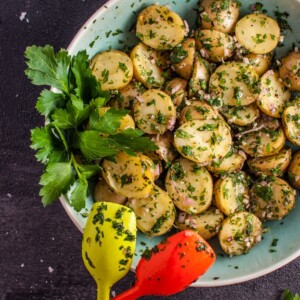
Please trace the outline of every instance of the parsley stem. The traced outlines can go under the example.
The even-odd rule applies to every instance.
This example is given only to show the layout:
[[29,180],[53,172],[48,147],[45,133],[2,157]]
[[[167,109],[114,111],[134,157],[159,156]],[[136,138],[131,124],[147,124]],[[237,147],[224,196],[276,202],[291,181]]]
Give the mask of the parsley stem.
[[79,170],[77,162],[72,152],[71,153],[71,158],[70,162],[71,162],[78,176],[78,177],[82,177],[80,170]]
[[55,126],[57,125],[52,124],[52,125],[56,130],[61,140],[62,141],[66,151],[69,152],[69,147],[64,135],[59,128],[60,127]]

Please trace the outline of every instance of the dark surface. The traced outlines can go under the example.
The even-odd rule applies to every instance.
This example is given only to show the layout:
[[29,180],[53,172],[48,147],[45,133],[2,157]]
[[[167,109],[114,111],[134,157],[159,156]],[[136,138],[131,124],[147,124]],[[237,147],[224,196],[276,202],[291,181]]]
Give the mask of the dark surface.
[[[47,208],[43,208],[38,193],[39,189],[38,182],[43,167],[35,161],[34,153],[29,147],[30,128],[41,125],[43,120],[34,109],[36,99],[41,89],[31,85],[24,75],[25,67],[23,53],[27,45],[44,45],[48,43],[57,48],[66,47],[87,18],[106,1],[90,0],[0,0],[0,99],[1,103],[0,118],[0,191],[0,296],[5,299],[95,299],[95,284],[83,266],[81,259],[81,235],[66,215],[59,202]],[[300,292],[300,258],[284,267],[264,277],[242,284],[216,288],[190,288],[179,294],[166,299],[279,299],[284,288],[288,288],[294,292]],[[134,276],[130,273],[127,277],[112,288],[117,294],[131,286]],[[20,21],[21,12],[27,12],[25,19]],[[143,299],[163,299],[159,297],[146,297]]]

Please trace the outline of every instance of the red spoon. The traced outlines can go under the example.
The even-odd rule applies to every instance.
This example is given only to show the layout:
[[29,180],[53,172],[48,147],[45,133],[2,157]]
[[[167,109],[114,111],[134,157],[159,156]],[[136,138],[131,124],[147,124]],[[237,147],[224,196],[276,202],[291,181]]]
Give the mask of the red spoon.
[[174,294],[183,290],[200,276],[205,273],[214,262],[216,257],[214,251],[210,246],[200,235],[193,231],[189,230],[185,230],[171,236],[166,239],[149,251],[146,251],[138,264],[136,271],[136,281],[133,287],[117,296],[112,300],[133,300],[146,295],[157,295],[166,296]]

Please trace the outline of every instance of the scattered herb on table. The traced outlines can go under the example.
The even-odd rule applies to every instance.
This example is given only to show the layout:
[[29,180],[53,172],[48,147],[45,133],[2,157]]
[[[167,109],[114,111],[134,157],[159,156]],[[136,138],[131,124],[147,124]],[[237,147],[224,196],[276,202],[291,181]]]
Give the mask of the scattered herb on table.
[[62,194],[70,193],[69,201],[76,211],[80,211],[85,205],[85,200],[88,190],[88,181],[101,172],[100,160],[105,157],[112,157],[122,150],[131,155],[135,155],[136,152],[156,149],[156,145],[146,137],[143,136],[144,132],[137,129],[127,129],[117,133],[122,118],[129,112],[125,110],[112,108],[100,116],[98,109],[105,106],[110,98],[110,92],[102,91],[100,85],[89,67],[89,58],[86,51],[81,51],[72,57],[64,50],[55,53],[53,47],[47,45],[43,47],[32,46],[27,48],[25,52],[26,63],[28,67],[25,73],[32,83],[39,86],[50,86],[56,90],[43,89],[37,101],[36,110],[47,119],[44,127],[31,129],[31,148],[37,151],[36,156],[37,160],[46,165],[40,181],[41,186],[40,195],[45,206],[51,204]]
[[287,289],[285,289],[283,293],[283,300],[300,300],[300,295],[298,293],[294,295]]

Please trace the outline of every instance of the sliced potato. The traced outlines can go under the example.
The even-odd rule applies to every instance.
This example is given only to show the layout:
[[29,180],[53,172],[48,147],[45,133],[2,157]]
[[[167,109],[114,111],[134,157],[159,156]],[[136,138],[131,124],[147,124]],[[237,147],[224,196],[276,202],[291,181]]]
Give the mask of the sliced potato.
[[254,13],[245,16],[237,22],[235,29],[236,38],[241,45],[251,52],[257,54],[265,54],[270,52],[275,49],[280,39],[280,28],[278,24],[275,20],[268,16],[263,14],[258,13]]
[[261,78],[261,91],[257,103],[258,107],[266,114],[274,118],[280,118],[283,111],[286,105],[287,101],[289,101],[291,97],[291,93],[281,82],[278,73],[272,70],[268,70]]
[[189,160],[182,158],[172,163],[172,164],[168,171],[165,182],[166,188],[175,205],[181,210],[188,213],[198,214],[206,210],[210,206],[212,199],[213,186],[212,177],[206,169]]
[[210,79],[209,86],[210,93],[212,93],[222,101],[224,105],[229,106],[243,106],[248,105],[257,100],[259,91],[259,77],[252,67],[246,64],[237,62],[231,62],[229,63],[225,63],[218,67],[212,75]]
[[269,68],[271,64],[272,58],[272,54],[268,53],[266,54],[262,54],[248,53],[250,54],[246,54],[243,59],[243,62],[249,64],[253,67],[255,72],[260,76],[264,74]]
[[238,212],[226,218],[223,222],[220,229],[218,237],[219,237],[220,244],[225,253],[231,256],[244,254],[249,252],[252,247],[257,243],[261,241],[262,235],[262,224],[260,220],[253,214],[246,212]]
[[284,109],[282,116],[282,121],[285,134],[288,139],[294,144],[298,146],[300,146],[300,103],[299,99],[295,101],[290,105]]
[[136,81],[132,81],[124,87],[116,91],[115,94],[111,93],[112,98],[109,102],[109,105],[113,107],[119,108],[132,109],[134,103],[139,96],[144,92],[145,92],[145,87],[140,82]]
[[256,157],[270,156],[275,154],[279,152],[284,146],[285,142],[285,136],[281,128],[275,129],[271,129],[264,127],[258,127],[251,130],[247,133],[243,135],[240,141],[240,148],[245,152],[251,156]]
[[231,57],[234,53],[234,42],[233,38],[229,35],[216,30],[210,29],[199,30],[201,29],[195,31],[195,35],[196,47],[203,57],[208,60],[214,62],[221,62]]
[[182,41],[185,35],[185,25],[183,21],[179,15],[169,9],[166,6],[152,5],[146,8],[140,12],[137,19],[136,30],[136,34],[139,39],[145,44],[154,49],[161,50],[168,50],[172,49]]
[[202,58],[198,52],[195,55],[193,69],[190,80],[189,81],[189,97],[196,97],[207,90],[208,86],[209,79],[211,74],[211,68],[209,62]]
[[162,235],[171,229],[175,220],[175,207],[172,201],[167,192],[166,192],[157,186],[154,185],[150,193],[147,197],[138,199],[134,198],[130,199],[127,205],[134,211],[137,218],[137,225],[138,229],[150,237]]
[[220,110],[221,114],[225,116],[227,120],[227,122],[231,124],[231,123],[235,124],[239,126],[246,126],[254,122],[259,116],[259,109],[258,109],[256,104],[254,103],[249,104],[251,105],[245,106],[223,106]]
[[130,58],[126,53],[116,50],[110,50],[99,53],[93,57],[90,63],[90,68],[92,69],[92,73],[97,79],[100,82],[102,90],[110,90],[119,89],[127,85],[131,80],[133,76],[133,66],[132,62]]
[[300,52],[293,51],[289,55],[282,59],[282,62],[279,70],[279,74],[280,76],[283,80],[283,82],[291,91],[295,91],[300,92]]
[[292,154],[291,149],[289,148],[284,148],[281,150],[276,154],[271,156],[265,157],[261,157],[251,158],[247,160],[247,163],[250,169],[256,176],[267,175],[282,176],[288,167],[291,160]]
[[218,209],[212,206],[200,214],[194,215],[188,214],[183,212],[179,213],[176,224],[179,230],[191,229],[192,230],[197,231],[200,235],[202,237],[206,240],[213,238],[218,232],[220,228],[221,224],[224,219],[223,213]]
[[186,92],[187,80],[180,78],[173,78],[167,83],[164,90],[171,98],[171,99],[175,106],[176,110],[181,108],[184,104],[185,102]]
[[183,42],[177,45],[172,51],[170,57],[172,63],[172,67],[175,72],[180,76],[183,78],[188,80],[192,74],[194,61],[195,51],[195,40],[192,38],[186,38]]
[[189,121],[198,120],[216,120],[221,118],[221,117],[217,110],[213,109],[209,104],[203,101],[192,101],[191,100],[190,105],[185,106],[182,110],[180,116],[180,123],[181,125]]
[[140,154],[140,156],[142,163],[143,167],[145,164],[145,168],[150,170],[150,171],[152,175],[152,180],[154,181],[158,178],[161,173],[160,166],[158,161],[154,162],[149,156],[147,152],[147,156],[142,154]]
[[209,164],[212,160],[221,158],[228,153],[232,145],[232,140],[229,126],[223,120],[196,120],[183,123],[176,131],[174,137],[174,144],[179,153],[183,156],[191,160],[205,165]]
[[219,175],[225,174],[228,173],[237,172],[241,170],[243,166],[246,159],[246,154],[242,151],[241,150],[237,151],[236,149],[232,148],[231,148],[229,152],[223,157],[217,160],[213,160],[211,163],[207,165],[207,169],[212,173]]
[[176,150],[173,145],[174,141],[174,137],[172,132],[168,131],[165,132],[165,133],[161,135],[159,134],[151,137],[151,140],[158,146],[158,150],[156,150],[157,155],[163,160],[167,163],[169,163],[173,161],[178,155],[177,151]]
[[290,164],[288,168],[288,177],[290,182],[295,188],[300,189],[300,150],[293,155],[293,156]]
[[126,202],[127,198],[124,196],[118,194],[113,190],[111,188],[103,178],[101,178],[98,182],[95,187],[94,194],[94,200],[97,202],[111,202],[119,204],[123,204]]
[[201,2],[200,7],[202,7],[204,11],[200,14],[201,22],[201,28],[206,29],[212,29],[217,30],[224,33],[231,33],[234,29],[236,23],[239,17],[239,9],[240,5],[237,1],[229,0],[230,1],[216,0],[205,0]]
[[145,132],[149,134],[162,134],[168,130],[173,130],[176,120],[176,111],[173,103],[169,95],[162,91],[157,89],[150,89],[141,95],[138,100],[134,106],[134,117],[137,126]]
[[271,177],[269,176],[254,183],[251,189],[251,211],[259,218],[264,221],[269,220],[279,220],[286,216],[295,206],[295,191],[287,182],[280,178],[276,177]]
[[135,156],[131,156],[121,151],[116,156],[114,161],[104,159],[102,166],[103,168],[103,174],[104,178],[108,184],[117,194],[122,195],[126,197],[132,197],[139,198],[146,197],[150,192],[152,188],[153,184],[153,174],[150,168],[144,161],[140,155]]
[[216,207],[220,209],[227,216],[240,211],[245,211],[250,207],[249,200],[249,179],[247,175],[243,172],[239,172],[231,174],[221,178],[215,183],[214,188],[214,195],[215,203]]
[[132,50],[130,54],[133,64],[133,73],[135,78],[146,86],[147,88],[160,87],[164,84],[166,80],[169,76],[168,72],[165,72],[161,65],[167,64],[166,59],[167,59],[164,53],[155,50],[142,43],[138,43]]

